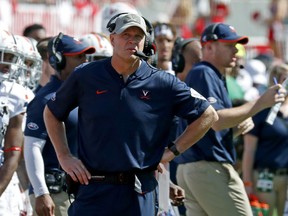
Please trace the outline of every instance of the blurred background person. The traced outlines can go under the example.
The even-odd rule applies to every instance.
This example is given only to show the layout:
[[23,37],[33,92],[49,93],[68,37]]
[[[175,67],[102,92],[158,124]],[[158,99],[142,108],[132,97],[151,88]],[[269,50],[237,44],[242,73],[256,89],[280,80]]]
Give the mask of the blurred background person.
[[245,65],[244,66],[245,70],[249,73],[252,79],[252,84],[258,91],[259,95],[261,95],[266,91],[268,82],[268,73],[267,69],[265,65],[261,60],[255,59],[251,59],[247,60]]
[[171,61],[172,61],[172,70],[175,71],[176,76],[182,81],[185,81],[186,76],[193,66],[195,64],[201,61],[202,57],[201,44],[199,39],[195,38],[189,38],[185,39],[181,37],[177,37],[173,46]]
[[191,20],[193,20],[193,9],[195,9],[195,7],[192,0],[179,0],[175,10],[171,16],[170,21],[175,27],[178,35],[186,39],[192,37],[192,31]]
[[[273,124],[269,124],[265,121],[270,110],[269,108],[262,111],[254,116],[253,119],[255,126],[253,129],[244,136],[244,149],[242,167],[243,175],[242,177],[245,185],[246,191],[249,196],[256,195],[260,202],[268,203],[270,207],[268,216],[272,216],[275,209],[278,216],[283,215],[286,198],[288,178],[288,98],[286,95],[286,99],[282,105]],[[280,84],[288,77],[288,65],[282,63],[272,67],[269,78],[269,86],[275,85],[274,80],[275,78]]]
[[23,36],[27,37],[32,38],[38,42],[40,40],[46,37],[46,28],[41,24],[34,23],[34,24],[29,25],[24,28],[23,32]]
[[20,84],[21,84],[29,89],[33,92],[36,88],[38,84],[42,71],[42,66],[43,60],[42,62],[41,56],[36,47],[36,43],[34,43],[34,39],[20,35],[15,35],[15,37],[17,44],[23,56],[23,61],[21,73],[19,75],[19,80]]
[[[172,69],[172,64],[171,60],[174,43],[176,39],[177,34],[176,29],[171,23],[161,22],[157,22],[152,24],[154,31],[154,39],[157,50],[156,54],[152,56],[152,63],[158,68],[164,70],[168,73],[175,75],[175,73]],[[178,208],[174,208],[171,204],[171,200],[169,196],[169,191],[173,193],[179,192],[183,199],[185,194],[182,188],[174,184],[175,180],[175,166],[173,161],[169,163],[163,163],[163,173],[157,173],[157,179],[159,186],[159,209],[158,216],[168,215],[175,216],[179,215]],[[171,126],[169,136],[169,140],[174,141],[176,138],[176,131],[178,122],[178,118],[175,117]],[[171,168],[173,171],[171,176],[170,172]],[[176,188],[176,190],[172,191]]]
[[89,46],[93,46],[96,50],[94,53],[90,54],[86,54],[87,60],[90,62],[96,60],[102,59],[104,58],[111,57],[113,53],[113,48],[108,37],[105,35],[101,33],[91,32],[93,33],[86,34],[81,37],[80,36],[80,41],[81,41],[87,45]]
[[171,60],[174,43],[176,39],[177,35],[176,29],[173,24],[164,22],[156,22],[152,24],[154,29],[154,35],[155,43],[157,48],[157,52],[155,56],[156,60],[156,67],[160,69],[164,70],[171,74],[175,75],[175,73],[172,69],[172,64]]
[[42,67],[40,77],[37,84],[36,89],[33,91],[36,93],[44,86],[50,81],[51,76],[55,74],[55,71],[49,62],[48,45],[49,40],[53,38],[51,37],[46,37],[38,41],[36,47],[41,57],[42,61]]
[[[195,38],[189,38],[185,39],[181,37],[177,37],[173,46],[171,61],[172,63],[172,69],[175,73],[178,78],[182,81],[185,81],[185,79],[189,71],[190,71],[194,64],[198,63],[202,58],[201,44],[199,40]],[[176,174],[177,165],[173,160],[169,162],[170,172],[170,177],[171,181],[176,183],[177,185]],[[181,120],[180,122],[178,117],[174,117],[174,125],[171,130],[176,130],[176,134],[183,130],[183,128],[187,125],[182,125],[180,128],[180,124],[183,122]],[[178,207],[180,214],[184,213],[186,208],[182,205],[178,206]]]

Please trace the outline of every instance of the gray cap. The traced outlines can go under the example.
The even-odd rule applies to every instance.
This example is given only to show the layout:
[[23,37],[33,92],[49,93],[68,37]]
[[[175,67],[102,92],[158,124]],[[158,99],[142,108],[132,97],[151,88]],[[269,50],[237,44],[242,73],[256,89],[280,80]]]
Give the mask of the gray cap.
[[147,36],[146,24],[144,18],[137,14],[123,14],[125,15],[121,15],[116,19],[115,24],[116,25],[115,28],[114,32],[117,34],[119,34],[125,31],[127,28],[135,26],[135,27],[139,27],[144,33]]

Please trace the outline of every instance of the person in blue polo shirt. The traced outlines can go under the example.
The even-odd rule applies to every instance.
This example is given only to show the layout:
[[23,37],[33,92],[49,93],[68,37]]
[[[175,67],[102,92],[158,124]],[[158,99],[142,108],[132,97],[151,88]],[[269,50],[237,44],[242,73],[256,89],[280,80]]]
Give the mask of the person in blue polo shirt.
[[[48,43],[49,64],[55,69],[55,75],[52,75],[49,82],[37,92],[36,96],[29,104],[27,110],[27,117],[24,134],[25,135],[24,144],[24,156],[26,163],[26,167],[29,179],[32,185],[34,193],[29,196],[33,207],[34,214],[43,215],[55,215],[60,216],[67,215],[68,206],[70,205],[67,193],[62,190],[64,182],[64,173],[60,166],[50,139],[47,133],[43,117],[43,110],[48,100],[53,96],[56,91],[69,76],[76,66],[82,63],[86,62],[86,55],[95,52],[95,48],[82,43],[76,38],[61,33],[50,39]],[[72,153],[77,154],[77,138],[78,110],[76,108],[69,113],[65,119],[65,124],[69,146]]]
[[[151,66],[147,61],[147,56],[152,55],[155,50],[151,42],[152,24],[143,17],[136,14],[125,13],[113,16],[107,24],[107,28],[110,32],[110,40],[113,47],[113,56],[109,58],[82,65],[75,70],[46,105],[44,112],[44,118],[48,133],[55,148],[61,166],[78,186],[74,201],[68,209],[69,215],[101,216],[105,215],[146,216],[156,215],[158,210],[157,182],[154,174],[160,161],[168,162],[191,146],[203,136],[218,118],[215,111],[206,99],[172,75]],[[70,112],[70,111],[79,106],[79,123],[78,127],[79,139],[78,159],[71,153],[68,147],[62,122]],[[168,145],[168,133],[173,119],[175,115],[186,118],[189,124],[185,132]]]
[[225,81],[225,69],[229,67],[234,67],[236,62],[237,43],[244,44],[248,43],[248,37],[238,35],[232,26],[222,23],[213,23],[205,28],[201,36],[201,40],[203,55],[202,61],[194,66],[188,74],[185,82],[201,94],[208,100],[218,113],[219,119],[207,133],[194,145],[175,159],[178,164],[176,177],[179,185],[185,190],[186,200],[185,204],[187,216],[195,215],[198,216],[252,216],[250,204],[242,181],[233,166],[235,164],[236,156],[235,148],[233,145],[233,136],[244,134],[253,128],[254,124],[251,117],[260,111],[275,104],[275,103],[284,101],[285,89],[279,85],[275,85],[268,89],[258,100],[249,102],[237,107],[232,108],[232,103],[229,97]]
[[[244,136],[244,147],[242,167],[243,173],[242,177],[248,195],[256,195],[260,201],[269,204],[269,216],[272,216],[275,209],[277,211],[277,215],[283,215],[287,193],[288,173],[288,98],[287,95],[285,101],[281,106],[280,110],[277,114],[273,124],[267,124],[266,119],[271,109],[265,109],[253,117],[253,119],[255,126],[251,131]],[[281,84],[288,76],[288,65],[283,63],[274,64],[271,69],[269,77],[269,86],[274,85],[274,78]]]

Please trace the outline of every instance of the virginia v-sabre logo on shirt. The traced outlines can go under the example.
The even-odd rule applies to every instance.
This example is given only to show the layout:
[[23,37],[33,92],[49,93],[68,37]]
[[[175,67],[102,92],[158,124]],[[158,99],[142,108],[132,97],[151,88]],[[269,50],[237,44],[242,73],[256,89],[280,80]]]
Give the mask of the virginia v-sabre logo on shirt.
[[142,90],[142,92],[140,98],[142,99],[149,100],[150,98],[150,91],[146,90]]

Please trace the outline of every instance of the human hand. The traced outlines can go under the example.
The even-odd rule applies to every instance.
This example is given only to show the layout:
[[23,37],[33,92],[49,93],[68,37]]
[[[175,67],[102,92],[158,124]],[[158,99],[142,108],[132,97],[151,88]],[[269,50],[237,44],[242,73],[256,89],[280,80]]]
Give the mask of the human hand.
[[170,191],[169,189],[170,193],[169,196],[172,201],[172,205],[176,206],[183,205],[183,202],[185,198],[185,193],[184,188],[183,190],[180,186],[173,184],[175,183],[170,182]]
[[281,103],[284,102],[286,95],[287,92],[286,92],[285,88],[281,87],[283,86],[279,84],[276,84],[267,89],[264,93],[265,94],[262,94],[258,100],[259,104],[264,108],[272,107],[273,105],[277,103]]
[[35,199],[35,210],[37,214],[37,215],[42,216],[55,216],[54,212],[55,208],[55,205],[50,195],[48,194],[43,194]]
[[160,173],[168,172],[167,171],[167,170],[164,165],[163,163],[159,163],[157,167],[157,171]]
[[66,173],[70,175],[73,180],[73,181],[78,182],[82,184],[86,184],[86,186],[89,182],[89,179],[91,179],[91,175],[82,162],[82,161],[75,157],[71,155],[67,155],[67,156],[59,158],[59,161],[61,166]]
[[239,124],[238,125],[238,126],[234,128],[234,137],[236,137],[240,135],[243,135],[250,131],[250,130],[254,128],[254,126],[255,126],[253,121],[251,117],[248,118]]
[[163,154],[161,159],[161,163],[165,163],[169,162],[175,158],[175,155],[172,153],[174,152],[172,152],[167,148],[166,148]]

